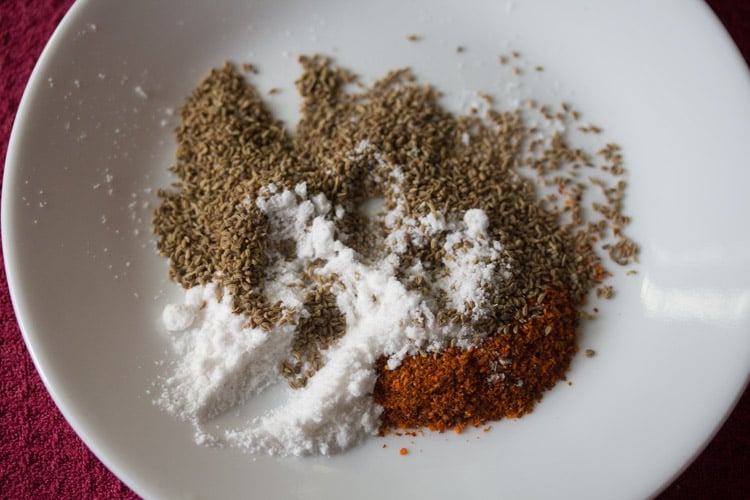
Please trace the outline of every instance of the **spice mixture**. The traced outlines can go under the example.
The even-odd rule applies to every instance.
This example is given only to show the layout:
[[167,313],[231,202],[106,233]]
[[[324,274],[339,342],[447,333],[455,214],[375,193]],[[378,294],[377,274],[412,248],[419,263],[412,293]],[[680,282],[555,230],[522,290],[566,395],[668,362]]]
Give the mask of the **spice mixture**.
[[[393,71],[368,88],[324,56],[300,57],[303,72],[296,85],[303,99],[302,116],[293,134],[271,116],[258,93],[230,63],[211,72],[181,107],[174,185],[163,192],[153,221],[160,253],[170,260],[170,277],[187,289],[185,303],[167,306],[163,316],[179,354],[157,403],[196,426],[198,441],[232,444],[256,452],[297,455],[340,451],[373,434],[399,429],[456,430],[530,412],[545,391],[562,379],[577,349],[577,326],[590,290],[607,299],[615,292],[603,282],[609,275],[595,247],[600,246],[618,265],[634,262],[638,248],[622,233],[629,220],[621,213],[624,190],[622,155],[613,143],[594,153],[569,146],[560,131],[526,126],[522,110],[498,112],[487,95],[480,95],[487,112],[457,116],[440,107],[438,90],[418,83],[408,70]],[[272,384],[283,376],[291,390],[287,402],[243,426],[216,430],[207,423]],[[527,105],[550,123],[575,128],[580,115],[566,103],[554,110],[531,101]],[[584,206],[585,193],[598,188],[600,201]],[[599,127],[581,125],[581,133],[601,133]],[[357,93],[345,90],[359,84]]]

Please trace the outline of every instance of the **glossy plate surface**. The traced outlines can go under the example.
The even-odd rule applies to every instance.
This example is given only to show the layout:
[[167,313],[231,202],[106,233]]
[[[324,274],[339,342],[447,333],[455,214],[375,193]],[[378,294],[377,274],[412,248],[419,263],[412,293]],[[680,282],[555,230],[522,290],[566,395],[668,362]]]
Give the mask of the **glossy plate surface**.
[[[715,433],[744,387],[750,368],[750,236],[747,230],[750,135],[750,76],[735,48],[707,7],[698,1],[415,1],[133,1],[97,0],[76,3],[53,36],[30,81],[19,112],[8,153],[2,200],[2,228],[8,280],[25,339],[47,387],[71,424],[103,462],[139,494],[148,498],[540,498],[634,498],[652,495],[672,479]],[[155,188],[168,185],[177,107],[204,75],[227,60],[255,63],[262,71],[252,79],[261,90],[282,89],[267,101],[289,124],[295,123],[297,54],[323,52],[365,77],[380,78],[387,70],[410,65],[421,80],[446,91],[445,104],[458,111],[470,90],[494,93],[501,108],[529,95],[548,104],[570,101],[624,149],[630,182],[627,210],[634,220],[630,233],[643,247],[637,276],[615,278],[618,295],[584,331],[582,344],[599,352],[595,358],[576,357],[569,376],[574,385],[559,384],[528,417],[495,424],[492,432],[377,439],[340,456],[281,460],[195,446],[189,428],[153,406],[149,393],[169,344],[159,320],[162,307],[180,293],[166,278],[167,263],[155,254],[149,220],[156,201]],[[521,78],[496,61],[499,54],[520,51]],[[401,445],[412,449],[407,457],[397,455]]]

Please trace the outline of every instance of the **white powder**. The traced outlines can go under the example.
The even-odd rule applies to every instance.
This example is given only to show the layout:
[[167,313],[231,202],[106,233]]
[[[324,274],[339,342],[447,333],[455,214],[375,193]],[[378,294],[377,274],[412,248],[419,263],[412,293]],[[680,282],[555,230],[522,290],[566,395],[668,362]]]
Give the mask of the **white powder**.
[[[396,254],[403,254],[407,249],[409,244],[422,248],[429,243],[429,239],[441,233],[445,233],[446,239],[444,249],[446,257],[442,260],[448,274],[438,278],[433,287],[446,293],[449,306],[461,313],[468,314],[476,319],[485,316],[491,305],[486,302],[488,291],[498,287],[500,279],[510,279],[510,267],[502,253],[503,248],[500,242],[488,240],[487,233],[489,221],[486,214],[481,209],[471,209],[466,211],[461,222],[447,221],[441,213],[431,213],[418,219],[405,217],[405,200],[399,200],[397,207],[385,215],[384,224],[390,231],[384,243]],[[412,268],[412,276],[426,277],[421,267]]]
[[[271,253],[264,291],[270,304],[281,301],[289,312],[288,322],[267,332],[242,326],[247,318],[232,313],[229,294],[218,303],[214,284],[187,290],[184,303],[167,306],[162,317],[179,356],[172,373],[165,381],[157,403],[170,412],[195,424],[197,441],[233,445],[249,451],[281,455],[327,454],[345,449],[378,432],[381,409],[371,398],[376,379],[375,360],[386,355],[390,369],[398,366],[407,354],[441,349],[447,337],[467,338],[469,333],[445,326],[438,327],[435,320],[436,296],[408,289],[395,273],[407,243],[422,246],[429,243],[428,237],[445,233],[446,273],[432,284],[433,291],[443,290],[452,306],[480,318],[487,289],[497,285],[501,269],[507,270],[500,244],[487,238],[487,215],[481,210],[468,210],[461,220],[448,221],[438,212],[416,220],[404,217],[403,202],[381,217],[387,230],[386,252],[380,262],[365,264],[357,253],[339,239],[336,221],[342,217],[342,207],[333,208],[323,194],[308,194],[306,184],[300,184],[292,191],[268,185],[257,200],[245,199],[245,203],[254,203],[268,217],[270,240],[294,240],[297,257],[290,262]],[[323,262],[317,273],[323,277],[339,276],[330,290],[346,322],[346,334],[322,353],[325,364],[302,389],[289,390],[286,402],[238,428],[218,427],[210,419],[237,406],[280,379],[279,365],[288,357],[298,320],[310,314],[304,307],[305,285],[298,276],[312,261]],[[427,275],[420,262],[409,269],[407,279]],[[401,172],[394,167],[392,178],[397,181]],[[476,305],[467,312],[467,301]]]
[[163,321],[167,330],[177,332],[185,330],[193,324],[199,311],[199,308],[193,305],[185,304],[170,304],[163,310]]
[[204,287],[196,287],[186,292],[185,304],[167,307],[164,316],[167,327],[187,326],[172,337],[179,359],[172,374],[164,380],[163,390],[158,403],[170,412],[199,426],[217,415],[242,403],[250,396],[274,382],[278,374],[278,360],[285,356],[295,330],[291,325],[280,326],[271,332],[243,327],[244,318],[232,313],[230,296],[226,294],[221,302],[216,302],[215,285],[211,284]]
[[137,96],[143,99],[147,99],[148,95],[145,91],[140,85],[136,85],[134,88],[134,92],[135,92]]
[[[453,232],[446,237],[444,249],[449,258],[443,261],[448,270],[448,275],[438,281],[438,286],[447,293],[448,305],[462,313],[474,312],[476,316],[484,316],[490,306],[487,302],[487,289],[496,287],[499,277],[510,279],[509,265],[502,262],[502,246],[499,242],[487,240],[488,218],[482,210],[472,209],[465,212],[463,222],[466,229]],[[467,308],[467,303],[475,306],[470,312]]]

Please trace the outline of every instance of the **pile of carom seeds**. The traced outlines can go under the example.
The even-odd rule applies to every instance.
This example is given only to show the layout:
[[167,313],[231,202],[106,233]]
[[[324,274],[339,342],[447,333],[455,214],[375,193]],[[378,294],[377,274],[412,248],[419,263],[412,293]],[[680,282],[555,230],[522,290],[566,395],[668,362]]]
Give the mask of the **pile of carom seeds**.
[[[303,100],[300,122],[292,134],[269,113],[259,94],[231,63],[212,71],[181,107],[174,186],[161,192],[153,223],[160,253],[170,260],[170,277],[187,289],[184,303],[167,306],[163,315],[178,354],[156,403],[196,426],[196,440],[280,455],[327,454],[345,449],[374,434],[417,429],[456,430],[530,412],[543,393],[563,378],[577,349],[577,327],[589,292],[609,298],[613,289],[603,283],[609,275],[595,247],[601,246],[618,265],[635,262],[638,247],[622,233],[629,220],[621,211],[625,186],[621,152],[613,143],[594,153],[568,146],[562,134],[524,125],[523,111],[494,111],[457,116],[442,109],[438,90],[418,83],[409,70],[392,71],[368,88],[325,56],[300,57],[303,72],[296,85]],[[283,376],[292,390],[284,404],[240,426],[219,428],[208,423],[275,383]],[[567,103],[553,110],[529,101],[527,108],[572,130],[580,116]],[[599,190],[600,202],[584,207],[585,192]],[[598,127],[581,127],[583,132],[599,133]]]

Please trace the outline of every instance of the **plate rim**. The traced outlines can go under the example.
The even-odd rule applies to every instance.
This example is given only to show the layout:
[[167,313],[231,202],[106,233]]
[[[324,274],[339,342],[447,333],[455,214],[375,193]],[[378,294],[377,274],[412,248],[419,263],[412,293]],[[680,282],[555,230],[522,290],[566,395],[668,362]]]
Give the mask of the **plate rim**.
[[[38,352],[39,347],[29,332],[25,317],[26,311],[25,288],[14,264],[19,258],[12,234],[16,230],[14,220],[15,210],[10,205],[16,197],[9,193],[16,184],[19,173],[18,159],[21,148],[19,144],[22,131],[28,128],[26,111],[43,82],[42,73],[54,57],[64,36],[92,4],[92,0],[76,0],[57,25],[36,62],[28,80],[18,107],[9,138],[3,176],[2,200],[0,214],[0,227],[2,231],[3,255],[8,287],[18,326],[33,363],[47,391],[64,418],[75,432],[96,457],[125,484],[139,495],[144,496],[149,492],[140,488],[141,482],[129,473],[126,465],[117,463],[100,444],[99,439],[69,414],[71,401],[67,401],[54,387],[55,382],[49,378]],[[735,396],[728,409],[709,435],[705,437],[702,444],[671,477],[665,479],[662,485],[653,495],[656,496],[672,484],[704,451],[724,425],[750,384],[750,372],[748,372],[741,389]],[[712,30],[722,35],[733,49],[733,58],[744,71],[745,79],[750,83],[750,70],[738,48],[714,11],[704,2],[699,2],[713,25]]]

